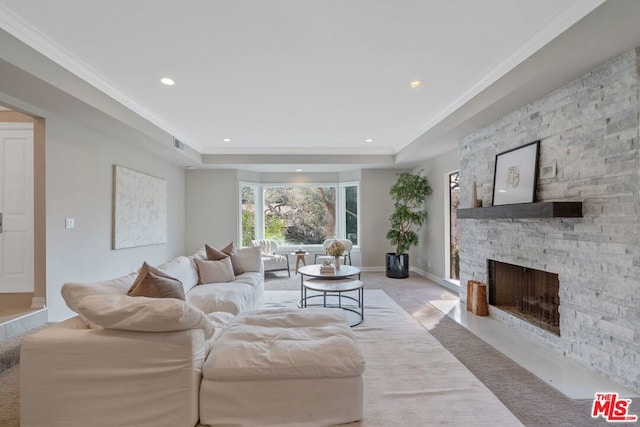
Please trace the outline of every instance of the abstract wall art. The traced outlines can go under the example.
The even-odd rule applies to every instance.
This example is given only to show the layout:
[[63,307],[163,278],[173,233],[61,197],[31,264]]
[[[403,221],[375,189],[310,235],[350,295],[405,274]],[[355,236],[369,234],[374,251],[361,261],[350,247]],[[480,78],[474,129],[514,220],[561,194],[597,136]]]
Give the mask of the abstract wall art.
[[167,239],[167,184],[166,180],[159,178],[118,165],[113,165],[113,226],[112,249],[120,249],[166,243]]

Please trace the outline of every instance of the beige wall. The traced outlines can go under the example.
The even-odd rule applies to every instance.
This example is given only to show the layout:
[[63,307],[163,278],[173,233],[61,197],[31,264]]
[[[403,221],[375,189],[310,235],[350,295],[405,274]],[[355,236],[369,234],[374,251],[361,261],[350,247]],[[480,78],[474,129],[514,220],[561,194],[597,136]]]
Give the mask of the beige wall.
[[188,254],[192,254],[206,243],[218,247],[223,247],[233,240],[237,246],[239,212],[238,185],[238,172],[234,170],[188,170],[186,174],[186,216],[187,220],[186,235],[186,249]]
[[389,195],[389,189],[396,182],[398,170],[382,169],[362,169],[360,189],[361,193],[361,212],[360,217],[361,237],[360,241],[361,247],[362,267],[373,269],[384,269],[385,263],[385,253],[395,251],[385,237],[389,227],[388,219],[393,210],[393,203]]
[[[46,126],[46,212],[47,300],[50,321],[59,321],[74,314],[65,306],[60,294],[61,286],[68,281],[92,281],[108,279],[129,273],[140,266],[143,261],[158,264],[184,252],[185,212],[185,170],[161,160],[150,153],[133,148],[127,144],[51,114],[45,116]],[[166,244],[116,250],[111,250],[112,174],[113,163],[166,179],[168,190],[168,239]],[[75,229],[65,229],[65,218],[75,218]]]
[[[237,170],[205,170],[187,170],[186,185],[186,215],[187,219],[186,242],[187,253],[192,253],[206,243],[216,246],[223,246],[233,240],[238,246],[239,224],[239,203],[238,194],[240,181],[285,184],[335,183],[340,181],[340,175],[336,173],[260,173]],[[347,177],[357,179],[358,174],[350,173]]]
[[439,278],[445,278],[445,266],[448,261],[445,257],[445,233],[449,232],[445,228],[445,193],[448,183],[445,179],[445,175],[459,169],[459,157],[457,148],[424,163],[414,171],[423,170],[434,193],[427,199],[426,208],[429,215],[426,223],[419,232],[420,240],[418,246],[411,250],[410,264],[420,270],[425,271]]
[[186,248],[188,253],[192,253],[205,243],[216,245],[224,245],[231,241],[237,241],[239,216],[238,187],[239,181],[247,181],[271,183],[316,183],[360,180],[361,203],[360,222],[361,231],[360,248],[361,254],[354,253],[354,262],[366,268],[384,268],[384,254],[392,249],[385,237],[388,226],[388,218],[391,213],[393,205],[388,195],[389,188],[396,181],[396,170],[365,169],[361,171],[354,171],[337,174],[331,173],[300,174],[296,173],[264,173],[258,174],[232,170],[187,170],[186,186],[187,190],[186,200],[187,212]]

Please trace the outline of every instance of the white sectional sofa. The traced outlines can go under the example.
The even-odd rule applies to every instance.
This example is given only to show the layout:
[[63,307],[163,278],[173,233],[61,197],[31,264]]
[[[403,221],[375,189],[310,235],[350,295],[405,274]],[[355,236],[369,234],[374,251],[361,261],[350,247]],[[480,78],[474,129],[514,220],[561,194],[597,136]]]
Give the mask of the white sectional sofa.
[[202,251],[190,257],[176,257],[156,269],[180,281],[186,298],[152,298],[126,295],[138,275],[134,274],[96,283],[66,283],[62,290],[66,303],[79,315],[27,337],[22,345],[20,368],[20,414],[22,427],[103,427],[190,427],[199,423],[217,425],[325,425],[351,422],[362,418],[364,359],[343,310],[326,308],[258,310],[264,293],[264,280],[259,248],[239,248],[236,254],[239,265],[245,272],[225,283],[202,283],[202,268],[198,271],[199,260],[207,255]]
[[[21,351],[20,376],[21,398],[21,423],[22,427],[49,426],[193,426],[199,419],[198,399],[203,364],[210,348],[214,328],[221,329],[234,315],[260,307],[264,291],[264,278],[259,248],[239,248],[236,255],[245,272],[229,282],[201,284],[194,259],[207,257],[202,250],[190,257],[180,256],[156,267],[182,282],[186,298],[185,302],[173,298],[157,299],[125,296],[137,277],[136,273],[110,280],[92,283],[68,283],[62,286],[62,294],[68,306],[79,315],[30,336],[24,342]],[[209,315],[207,319],[198,318],[202,312]],[[104,323],[108,327],[101,328],[98,323]]]

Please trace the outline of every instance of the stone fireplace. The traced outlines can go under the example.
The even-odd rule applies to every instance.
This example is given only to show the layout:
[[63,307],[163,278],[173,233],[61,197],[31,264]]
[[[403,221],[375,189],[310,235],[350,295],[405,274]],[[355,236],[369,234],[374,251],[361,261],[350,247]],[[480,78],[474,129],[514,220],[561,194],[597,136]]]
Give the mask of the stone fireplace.
[[[640,50],[633,49],[546,96],[527,105],[462,139],[459,144],[460,166],[460,207],[484,214],[497,207],[492,207],[495,160],[497,154],[540,139],[539,172],[535,192],[535,202],[582,202],[581,217],[477,216],[459,220],[460,264],[460,283],[474,280],[487,283],[491,299],[490,316],[568,356],[600,372],[609,378],[640,392],[640,210]],[[531,269],[552,274],[540,280],[548,286],[529,295],[525,293]],[[492,290],[491,283],[504,276],[515,277],[515,290],[503,291]],[[475,183],[484,207],[473,209],[472,188]],[[488,266],[488,259],[516,267],[499,270]],[[460,300],[466,302],[466,286],[460,286]]]
[[560,336],[559,297],[559,284],[558,275],[543,271],[492,260],[487,260],[489,304],[499,308],[527,322]]

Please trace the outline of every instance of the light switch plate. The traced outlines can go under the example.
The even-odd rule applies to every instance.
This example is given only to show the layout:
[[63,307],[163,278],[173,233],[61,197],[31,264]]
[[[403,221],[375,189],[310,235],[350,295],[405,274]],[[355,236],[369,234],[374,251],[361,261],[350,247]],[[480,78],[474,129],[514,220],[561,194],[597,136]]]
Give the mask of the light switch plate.
[[73,218],[65,218],[65,228],[67,229],[71,229],[75,228],[75,219]]

